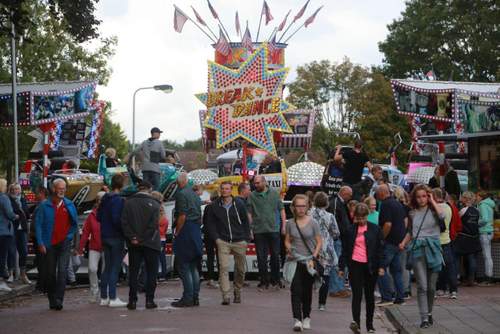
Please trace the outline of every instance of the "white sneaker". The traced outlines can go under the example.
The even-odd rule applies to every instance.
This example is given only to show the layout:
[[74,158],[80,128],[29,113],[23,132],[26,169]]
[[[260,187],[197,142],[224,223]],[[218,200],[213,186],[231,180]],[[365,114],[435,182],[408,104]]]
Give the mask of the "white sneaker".
[[109,301],[109,307],[113,308],[124,307],[128,304],[127,303],[123,301],[122,301],[118,298],[116,298]]
[[7,280],[8,283],[13,283],[14,281],[14,276],[12,273]]
[[457,291],[456,293],[455,291],[451,293],[449,297],[451,299],[457,299]]
[[319,311],[325,311],[326,309],[325,305],[324,304],[320,304],[319,307]]
[[297,319],[294,319],[293,331],[297,332],[301,332],[303,330],[303,326],[301,321]]
[[309,318],[304,318],[302,325],[303,325],[303,329],[306,330],[310,330],[311,328],[311,319]]
[[102,306],[108,306],[110,302],[108,298],[105,299],[101,298],[100,301],[99,305]]
[[8,292],[12,291],[12,287],[11,289],[4,281],[0,281],[0,291]]

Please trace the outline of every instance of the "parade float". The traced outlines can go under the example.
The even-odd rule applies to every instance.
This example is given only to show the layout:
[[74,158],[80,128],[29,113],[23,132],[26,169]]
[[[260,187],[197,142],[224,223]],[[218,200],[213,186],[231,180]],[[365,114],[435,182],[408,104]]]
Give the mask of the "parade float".
[[[408,117],[412,134],[412,148],[414,156],[421,164],[417,167],[434,166],[443,163],[445,158],[462,176],[462,185],[464,176],[468,177],[467,188],[474,191],[480,189],[491,191],[500,190],[500,174],[494,172],[500,170],[500,92],[500,83],[488,83],[411,80],[393,79],[391,83],[398,112]],[[411,168],[411,173],[416,173],[419,168]]]
[[[219,23],[219,36],[215,35],[200,14],[193,8],[195,20],[191,19],[185,12],[175,5],[174,20],[174,29],[181,33],[185,22],[190,21],[210,39],[215,50],[214,59],[208,61],[207,91],[196,95],[206,108],[199,111],[200,124],[203,143],[207,156],[218,156],[212,164],[218,178],[204,186],[206,190],[217,190],[221,182],[230,181],[233,185],[233,194],[237,195],[237,187],[242,182],[247,182],[257,175],[263,175],[271,187],[279,191],[284,198],[287,188],[287,171],[284,161],[280,156],[280,150],[297,149],[306,150],[310,147],[315,116],[315,110],[298,110],[286,101],[283,95],[289,68],[285,67],[285,50],[291,37],[301,29],[311,24],[322,7],[319,8],[294,31],[289,29],[305,14],[309,0],[298,12],[290,23],[286,25],[290,11],[268,37],[259,41],[262,19],[265,18],[265,26],[273,19],[269,7],[264,0],[256,40],[252,39],[247,23],[245,31],[242,36],[238,15],[235,16],[236,30],[240,42],[232,42],[216,11],[209,1],[209,9],[213,17]],[[247,252],[248,272],[257,272],[257,264],[254,244],[249,244]]]
[[[103,184],[102,177],[87,170],[79,168],[81,159],[91,159],[97,157],[99,149],[99,140],[102,129],[104,102],[94,99],[96,83],[91,81],[75,81],[71,82],[55,82],[24,84],[17,85],[17,97],[18,125],[35,128],[28,134],[36,139],[28,160],[22,166],[19,179],[26,199],[33,204],[35,200],[34,191],[41,186],[49,186],[52,180],[59,178],[64,179],[67,185],[67,197],[73,200],[80,211],[91,206]],[[0,85],[0,126],[9,127],[13,126],[11,85]]]
[[[413,142],[412,146],[414,155],[419,161],[410,166],[408,178],[416,183],[427,183],[433,173],[435,166],[447,160],[457,171],[462,191],[467,189],[473,191],[484,190],[494,196],[500,196],[500,136],[500,83],[488,83],[408,80],[395,79],[391,81],[398,113],[408,116],[411,127]],[[498,218],[495,222],[495,232],[492,250],[494,265],[494,278],[500,278],[500,222]],[[482,257],[478,258],[478,277],[484,273]]]
[[[212,40],[215,51],[214,61],[208,60],[208,77],[207,92],[195,95],[207,108],[199,111],[199,115],[203,142],[207,155],[216,149],[220,154],[215,163],[219,178],[207,186],[207,190],[216,190],[221,182],[230,181],[233,185],[233,194],[237,195],[237,187],[241,182],[248,181],[259,174],[264,175],[270,186],[276,189],[284,196],[287,190],[287,169],[279,153],[279,149],[309,149],[316,112],[308,110],[297,110],[284,99],[283,93],[289,69],[285,65],[286,42],[301,28],[312,23],[321,7],[283,42],[280,41],[295,21],[301,18],[307,8],[306,3],[285,30],[287,16],[268,38],[259,42],[260,22],[256,41],[252,40],[248,25],[242,38],[238,18],[235,23],[242,42],[232,42],[213,7],[209,4],[210,11],[220,24],[219,38],[213,33],[197,11],[193,8],[197,22],[192,19],[175,5],[174,28],[180,33],[185,22],[189,19]],[[261,18],[265,17],[266,25],[272,18],[268,4],[264,1]],[[284,31],[277,42],[277,33]],[[210,31],[205,31],[202,26]]]

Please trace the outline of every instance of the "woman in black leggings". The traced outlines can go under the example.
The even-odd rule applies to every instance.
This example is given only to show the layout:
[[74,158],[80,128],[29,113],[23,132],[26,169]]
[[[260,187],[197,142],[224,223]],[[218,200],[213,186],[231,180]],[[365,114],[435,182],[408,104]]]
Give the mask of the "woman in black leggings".
[[377,275],[384,275],[383,262],[383,236],[382,232],[378,226],[374,224],[367,224],[367,217],[369,213],[369,209],[365,203],[358,203],[354,210],[354,223],[348,229],[342,243],[343,248],[339,264],[339,275],[343,275],[346,265],[349,270],[349,278],[352,290],[352,311],[353,321],[349,328],[355,333],[360,333],[360,316],[361,304],[363,293],[365,294],[366,310],[366,326],[368,333],[374,333],[373,319],[374,309],[374,290],[377,279]]

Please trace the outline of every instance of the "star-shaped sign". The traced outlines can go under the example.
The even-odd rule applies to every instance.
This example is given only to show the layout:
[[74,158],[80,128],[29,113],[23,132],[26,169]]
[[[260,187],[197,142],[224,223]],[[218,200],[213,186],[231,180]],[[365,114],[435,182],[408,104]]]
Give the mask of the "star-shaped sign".
[[221,147],[237,139],[242,138],[271,153],[276,154],[273,138],[272,131],[276,131],[288,133],[292,131],[282,113],[294,109],[291,105],[284,101],[282,97],[283,85],[289,69],[284,68],[273,71],[268,69],[268,54],[267,43],[263,43],[236,71],[209,60],[208,93],[198,94],[197,98],[207,106],[207,115],[204,126],[216,130],[216,139],[217,147]]

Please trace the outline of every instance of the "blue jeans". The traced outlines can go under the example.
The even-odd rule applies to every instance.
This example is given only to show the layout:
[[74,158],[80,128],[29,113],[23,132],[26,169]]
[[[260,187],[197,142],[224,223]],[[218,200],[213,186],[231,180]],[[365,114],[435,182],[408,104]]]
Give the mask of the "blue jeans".
[[151,171],[143,171],[143,180],[151,183],[154,191],[158,191],[160,187],[160,173],[158,173]]
[[103,252],[104,250],[105,267],[101,277],[101,298],[105,299],[109,297],[109,299],[116,299],[116,284],[117,284],[123,258],[124,244],[124,240],[120,238],[108,238],[102,240]]
[[457,272],[455,258],[450,242],[449,244],[442,245],[442,250],[444,261],[444,265],[438,277],[437,290],[446,291],[448,287],[450,293],[457,291]]
[[[329,285],[329,292],[332,293],[337,293],[343,290],[344,290],[344,279],[339,276],[338,273],[338,267],[336,267],[331,270],[330,274]],[[335,251],[339,258],[340,258],[342,251],[342,244],[340,239],[338,239],[334,241],[334,247]]]
[[[401,252],[398,246],[388,243],[384,244],[384,267],[385,269],[389,268],[390,273],[394,281],[394,285],[396,296],[396,301],[400,301],[404,300],[404,291],[402,275],[402,270],[400,258]],[[382,300],[387,301],[392,301],[393,299],[389,277],[389,275],[385,274],[383,276],[379,277],[378,282],[379,289],[381,294]]]
[[64,297],[66,282],[67,269],[71,252],[71,241],[65,240],[58,244],[54,245],[47,249],[47,252],[44,258],[46,269],[46,274],[47,294],[50,306],[62,305]]
[[183,292],[182,299],[187,302],[191,302],[194,298],[198,298],[200,289],[200,280],[199,273],[197,268],[198,260],[195,260],[190,262],[182,262],[178,263],[179,267],[179,271],[180,277],[182,281],[183,287]]
[[467,266],[466,270],[467,276],[467,280],[472,282],[475,278],[475,275],[477,267],[476,258],[477,254],[475,253],[471,253],[473,254],[461,255],[455,254],[456,265],[457,271],[460,272],[461,265],[460,260],[462,256],[465,260],[466,258]]

